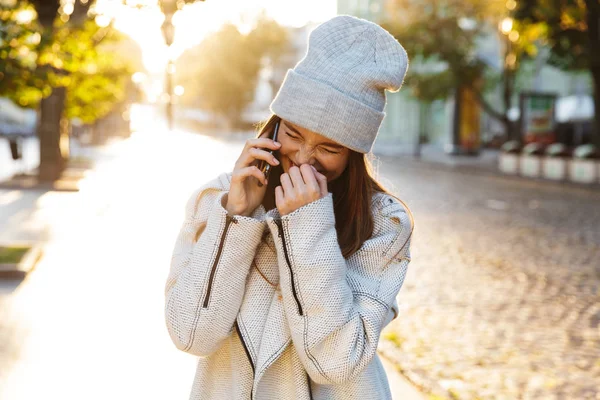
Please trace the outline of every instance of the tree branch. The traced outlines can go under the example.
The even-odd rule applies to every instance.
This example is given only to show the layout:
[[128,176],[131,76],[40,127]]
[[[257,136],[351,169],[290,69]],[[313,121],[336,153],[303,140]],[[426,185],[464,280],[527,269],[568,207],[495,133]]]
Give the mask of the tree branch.
[[471,90],[475,96],[475,97],[484,110],[493,118],[504,124],[508,124],[508,119],[506,115],[501,113],[494,109],[484,97],[480,91],[474,88],[474,86],[470,84],[466,84],[467,88]]

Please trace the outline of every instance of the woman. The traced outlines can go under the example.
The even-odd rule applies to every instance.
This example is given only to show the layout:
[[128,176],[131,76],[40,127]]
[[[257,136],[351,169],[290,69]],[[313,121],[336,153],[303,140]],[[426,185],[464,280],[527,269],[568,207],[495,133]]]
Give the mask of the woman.
[[[369,21],[349,16],[338,16],[320,25],[310,34],[307,54],[287,75],[270,109],[274,114],[255,138],[247,142],[231,173],[226,173],[196,190],[187,202],[185,220],[175,245],[166,290],[166,321],[171,338],[179,350],[200,356],[190,399],[391,399],[388,383],[376,351],[381,330],[398,314],[395,298],[402,285],[410,258],[409,245],[413,225],[406,208],[371,177],[365,155],[370,152],[384,115],[385,90],[399,91],[408,65],[405,49],[386,31]],[[263,159],[273,168],[268,181],[255,164]],[[270,140],[278,124],[277,140]]]

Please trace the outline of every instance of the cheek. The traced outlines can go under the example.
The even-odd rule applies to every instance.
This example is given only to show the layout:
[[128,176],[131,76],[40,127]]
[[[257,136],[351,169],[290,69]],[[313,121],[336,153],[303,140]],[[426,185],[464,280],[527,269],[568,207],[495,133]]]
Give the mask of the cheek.
[[328,157],[325,159],[320,160],[322,166],[327,172],[328,181],[334,179],[340,176],[343,172],[347,164],[347,158],[343,157]]
[[282,155],[286,156],[294,151],[294,146],[283,136],[281,136],[278,140],[278,141],[281,145],[281,146],[278,152]]

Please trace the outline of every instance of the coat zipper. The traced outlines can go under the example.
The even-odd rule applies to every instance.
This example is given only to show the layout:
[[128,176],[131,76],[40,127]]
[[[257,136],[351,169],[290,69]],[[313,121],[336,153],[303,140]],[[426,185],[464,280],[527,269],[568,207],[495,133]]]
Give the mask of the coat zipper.
[[203,303],[203,308],[207,308],[209,302],[213,284],[214,279],[216,272],[217,266],[221,256],[225,239],[231,222],[235,223],[239,222],[233,217],[227,214],[226,217],[226,224],[223,233],[222,233],[217,254],[213,263],[209,277],[208,285],[205,297]]
[[308,386],[309,392],[309,399],[312,400],[313,400],[312,391],[312,386],[310,376],[306,372]]
[[288,253],[285,237],[283,230],[283,223],[281,219],[275,219],[275,222],[279,228],[279,232],[278,236],[280,237],[282,241],[285,259],[290,272],[292,292],[294,298],[297,305],[298,312],[300,316],[303,316],[303,312],[297,293],[295,283],[294,275]]
[[[255,367],[253,362],[248,348],[245,342],[237,321],[236,319],[235,324],[236,330],[237,330],[240,341],[252,368],[253,374],[253,380],[254,382],[255,371]],[[253,393],[253,389],[251,389],[250,395],[250,399],[252,400],[253,396],[252,391]]]

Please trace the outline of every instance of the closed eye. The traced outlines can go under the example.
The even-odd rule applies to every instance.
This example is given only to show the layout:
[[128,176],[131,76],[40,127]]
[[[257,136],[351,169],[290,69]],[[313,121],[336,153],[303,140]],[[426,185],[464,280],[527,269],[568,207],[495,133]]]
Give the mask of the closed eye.
[[[300,140],[301,138],[297,136],[293,135],[286,131],[285,130],[285,134],[289,137],[294,140]],[[330,154],[339,154],[340,152],[335,151],[331,150],[321,147],[320,149]]]
[[299,138],[299,137],[292,135],[288,132],[286,130],[285,134],[289,137],[293,139],[298,140]]

